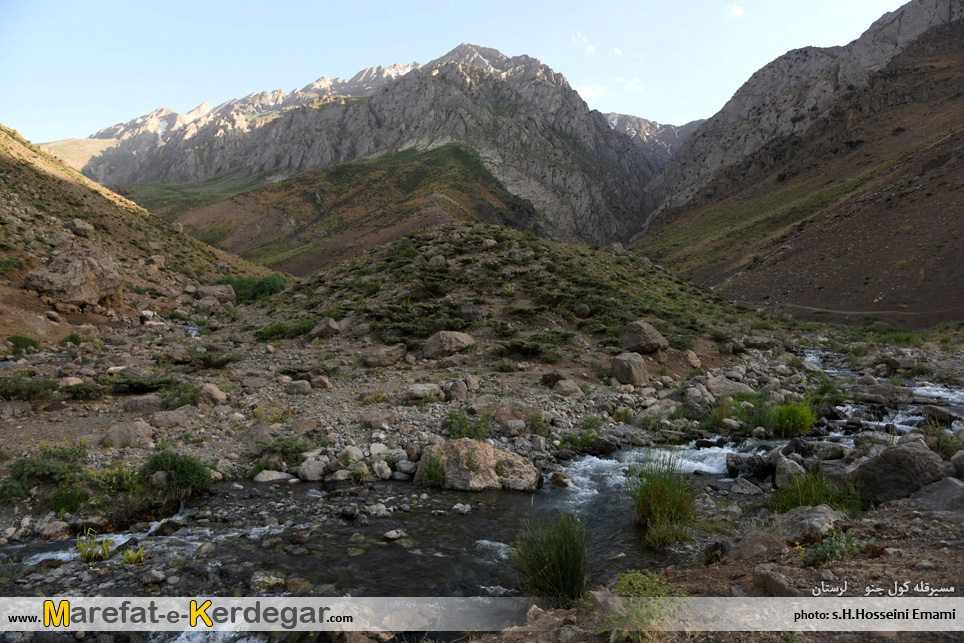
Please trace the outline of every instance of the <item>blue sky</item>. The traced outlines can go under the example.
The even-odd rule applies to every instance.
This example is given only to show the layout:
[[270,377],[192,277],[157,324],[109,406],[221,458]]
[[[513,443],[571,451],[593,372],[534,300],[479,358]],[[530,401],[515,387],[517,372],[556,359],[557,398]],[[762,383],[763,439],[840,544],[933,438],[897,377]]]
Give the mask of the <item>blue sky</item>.
[[148,3],[137,0],[0,0],[0,122],[36,142],[88,136],[101,128],[129,120],[163,106],[182,113],[205,101],[213,105],[256,91],[299,88],[324,75],[347,78],[364,67],[416,61],[424,64],[464,42],[496,48],[508,55],[530,54],[565,76],[593,109],[633,114],[664,123],[678,124],[713,115],[752,73],[777,56],[797,47],[843,45],[859,36],[876,18],[903,5],[902,0],[709,0],[593,2],[562,0],[551,2],[381,2],[267,2],[204,0]]

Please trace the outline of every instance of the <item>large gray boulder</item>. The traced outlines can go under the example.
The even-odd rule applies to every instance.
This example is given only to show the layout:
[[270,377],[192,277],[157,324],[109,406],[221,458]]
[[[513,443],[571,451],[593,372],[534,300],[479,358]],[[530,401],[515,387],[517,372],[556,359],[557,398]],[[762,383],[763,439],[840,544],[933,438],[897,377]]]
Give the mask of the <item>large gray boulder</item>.
[[223,285],[203,286],[199,286],[194,294],[195,298],[200,300],[211,297],[215,298],[221,304],[236,304],[236,294],[232,286],[228,284]]
[[884,449],[881,453],[859,464],[850,475],[850,480],[857,485],[859,492],[864,499],[877,503],[908,497],[919,489],[944,478],[944,466],[941,458],[923,443],[914,441]]
[[809,534],[821,535],[828,534],[836,523],[846,522],[847,518],[845,514],[827,505],[823,504],[815,507],[803,506],[795,508],[778,516],[777,521],[780,531],[781,537],[790,542],[803,542]]
[[911,495],[910,499],[923,508],[934,512],[964,512],[964,481],[949,477],[922,488]]
[[123,291],[122,280],[113,260],[100,248],[91,246],[86,248],[78,247],[56,249],[51,253],[46,264],[28,273],[24,281],[24,288],[36,291],[58,302],[80,306],[93,306],[117,296]]
[[415,477],[416,482],[426,480],[426,469],[440,464],[444,473],[442,487],[446,489],[473,491],[493,489],[533,492],[541,486],[542,478],[537,468],[527,459],[519,455],[492,447],[484,443],[466,438],[428,446],[423,453]]
[[130,447],[138,448],[147,445],[153,439],[153,428],[148,424],[138,419],[137,421],[118,424],[111,427],[107,430],[102,443],[105,447],[121,448]]
[[669,347],[669,343],[655,327],[645,321],[639,320],[625,325],[620,332],[620,341],[623,348],[629,351],[645,354],[663,350]]
[[458,352],[475,344],[475,340],[469,335],[464,333],[452,331],[440,331],[427,339],[423,347],[422,353],[424,357],[430,359],[438,357],[445,357]]
[[386,367],[394,364],[406,356],[407,351],[406,346],[403,342],[390,346],[383,346],[364,356],[362,360],[364,365],[369,368]]
[[649,377],[645,362],[640,354],[633,352],[627,352],[614,357],[611,362],[610,374],[623,384],[629,384],[635,386],[643,386],[649,382]]
[[318,321],[305,338],[309,342],[320,338],[325,339],[339,335],[341,331],[340,326],[333,318],[325,317]]

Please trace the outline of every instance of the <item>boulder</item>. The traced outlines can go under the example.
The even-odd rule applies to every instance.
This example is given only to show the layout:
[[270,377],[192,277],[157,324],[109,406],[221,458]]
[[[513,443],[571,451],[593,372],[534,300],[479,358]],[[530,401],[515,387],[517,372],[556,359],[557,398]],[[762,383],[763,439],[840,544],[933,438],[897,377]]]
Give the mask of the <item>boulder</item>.
[[853,395],[857,400],[890,407],[902,404],[909,404],[913,402],[914,395],[912,391],[908,389],[887,384],[878,384],[876,385],[862,385],[853,387]]
[[128,399],[124,404],[124,408],[125,412],[147,415],[155,413],[162,410],[165,405],[163,400],[157,394],[148,394]]
[[781,531],[781,535],[787,542],[803,542],[809,534],[822,535],[828,534],[836,523],[846,522],[847,518],[845,514],[827,505],[823,504],[815,507],[804,506],[798,507],[777,516],[777,523]]
[[197,301],[195,305],[195,312],[200,315],[208,316],[221,310],[222,304],[214,297],[206,297]]
[[200,399],[214,405],[222,404],[227,401],[227,396],[224,392],[220,390],[218,386],[212,383],[205,383],[200,388]]
[[728,542],[724,544],[724,552],[728,561],[733,562],[771,555],[780,552],[786,545],[769,533],[754,531],[745,534],[737,542]]
[[283,482],[294,479],[294,476],[288,473],[270,470],[263,470],[256,475],[253,479],[256,482],[266,483]]
[[362,359],[364,366],[371,368],[384,367],[391,366],[406,356],[407,350],[404,343],[399,343],[392,346],[387,346],[381,347],[366,355]]
[[782,349],[784,345],[782,341],[777,339],[763,336],[748,336],[743,339],[744,346],[748,348],[753,348],[761,350],[769,350]]
[[67,229],[71,231],[74,235],[86,238],[90,238],[95,229],[93,225],[79,218],[74,218],[66,224]]
[[469,335],[464,333],[452,331],[440,331],[427,339],[423,347],[422,353],[424,357],[429,359],[448,356],[458,352],[475,344],[475,340]]
[[340,334],[340,326],[335,320],[329,317],[325,317],[316,323],[316,325],[305,335],[305,340],[309,342],[319,338],[322,339],[330,338]]
[[619,335],[621,346],[628,351],[645,354],[667,349],[669,347],[669,343],[656,328],[644,321],[640,320],[625,325],[621,330]]
[[438,384],[430,383],[419,383],[410,385],[405,392],[405,399],[407,404],[412,405],[417,405],[431,399],[442,400],[442,390]]
[[926,510],[938,512],[964,512],[964,481],[949,477],[928,485],[915,492],[910,496],[911,500]]
[[860,463],[850,475],[850,479],[856,484],[862,497],[877,504],[909,496],[914,492],[931,483],[940,481],[944,476],[944,469],[942,459],[924,444],[914,441],[884,449],[881,453]]
[[740,393],[754,393],[753,388],[746,384],[729,379],[723,376],[716,377],[709,374],[706,378],[705,389],[715,397],[719,398]]
[[299,479],[306,481],[319,481],[323,479],[326,471],[329,464],[329,460],[327,456],[321,456],[321,457],[307,460],[300,465],[297,472]]
[[214,298],[221,304],[226,304],[235,305],[237,300],[235,291],[232,286],[228,284],[223,285],[203,286],[199,286],[194,294],[195,299],[202,300],[206,298]]
[[559,380],[552,388],[553,391],[565,397],[580,398],[584,397],[584,393],[577,382],[572,380]]
[[187,422],[189,418],[187,414],[182,411],[176,410],[171,411],[162,411],[154,413],[150,420],[151,425],[158,428],[170,428]]
[[620,383],[636,386],[643,386],[649,382],[649,376],[646,367],[645,361],[638,353],[632,352],[627,352],[614,357],[611,362],[611,375],[617,379]]
[[954,422],[963,419],[960,415],[944,407],[933,405],[925,405],[920,409],[925,416],[943,425],[948,426],[952,425]]
[[806,473],[805,469],[799,464],[781,455],[776,461],[774,481],[775,486],[779,489],[789,486],[798,478],[805,477]]
[[122,279],[112,259],[101,248],[89,247],[60,248],[51,253],[46,264],[28,273],[24,280],[24,288],[36,291],[51,298],[56,302],[81,306],[94,306],[123,292]]
[[140,420],[118,424],[113,426],[108,429],[104,437],[103,442],[104,446],[116,448],[134,447],[137,448],[142,447],[151,442],[153,435],[153,428],[148,424]]
[[479,305],[470,303],[466,303],[460,307],[456,314],[459,318],[466,322],[473,322],[485,318],[490,313],[486,307]]
[[469,491],[478,491],[493,489],[533,492],[541,486],[542,477],[538,470],[528,459],[510,452],[494,448],[484,443],[466,438],[450,440],[426,448],[419,463],[415,478],[417,482],[425,478],[427,468],[431,463],[440,461],[444,472],[442,487],[446,489]]

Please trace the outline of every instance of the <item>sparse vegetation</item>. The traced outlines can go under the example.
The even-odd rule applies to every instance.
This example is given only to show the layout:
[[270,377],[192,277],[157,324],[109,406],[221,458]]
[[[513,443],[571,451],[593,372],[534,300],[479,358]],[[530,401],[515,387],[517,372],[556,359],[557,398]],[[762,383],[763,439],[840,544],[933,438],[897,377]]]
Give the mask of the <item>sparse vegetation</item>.
[[680,469],[678,459],[672,452],[652,451],[649,456],[630,470],[627,481],[627,487],[637,515],[645,530],[644,542],[651,547],[662,547],[687,538],[685,527],[692,522],[695,516],[695,502],[696,492]]
[[452,409],[448,414],[442,424],[443,429],[448,430],[449,435],[452,439],[469,438],[476,440],[484,440],[489,437],[492,429],[492,417],[488,414],[472,418],[459,409]]
[[818,471],[810,471],[804,476],[796,477],[787,485],[775,491],[768,500],[768,506],[776,513],[783,513],[799,506],[817,506],[823,504],[842,511],[852,518],[856,517],[866,506],[861,500],[857,490],[851,486],[834,482]]
[[588,574],[588,531],[584,521],[572,514],[564,513],[537,521],[529,521],[511,546],[510,564],[518,576],[522,595],[545,598],[551,607],[569,607],[585,593]]

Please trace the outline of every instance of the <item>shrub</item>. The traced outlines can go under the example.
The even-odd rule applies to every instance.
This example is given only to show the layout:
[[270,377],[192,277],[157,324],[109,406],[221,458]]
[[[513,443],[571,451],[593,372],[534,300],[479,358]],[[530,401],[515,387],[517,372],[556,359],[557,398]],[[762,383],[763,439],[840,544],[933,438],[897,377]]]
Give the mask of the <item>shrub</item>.
[[38,349],[40,345],[39,341],[28,337],[16,335],[7,336],[7,341],[12,344],[15,355],[21,355],[23,351],[29,348]]
[[176,385],[178,381],[175,376],[154,374],[148,375],[141,375],[126,373],[109,374],[102,379],[102,383],[110,387],[114,394],[123,395],[140,395],[154,392]]
[[865,545],[849,533],[839,533],[830,536],[815,544],[803,554],[802,561],[805,566],[812,567],[817,567],[825,563],[860,553]]
[[550,423],[546,421],[541,411],[535,411],[526,416],[526,429],[531,433],[545,437],[548,437]]
[[583,430],[578,433],[571,433],[562,437],[561,444],[575,451],[581,451],[590,448],[596,441],[598,434],[593,431]]
[[92,337],[81,335],[75,332],[72,332],[61,339],[60,344],[63,345],[73,344],[74,345],[80,345],[81,343],[90,342],[94,341]]
[[544,598],[551,607],[569,607],[585,593],[587,578],[587,555],[589,540],[588,531],[584,522],[572,514],[563,513],[546,520],[528,522],[511,546],[510,565],[518,576],[523,595]]
[[5,400],[38,401],[50,399],[53,393],[59,389],[56,382],[47,378],[28,380],[22,373],[13,376],[0,378],[0,399]]
[[28,488],[40,482],[51,482],[59,484],[70,481],[77,469],[75,465],[46,457],[29,457],[16,460],[9,467],[10,477],[18,481]]
[[200,397],[200,388],[194,384],[189,382],[182,382],[161,390],[159,395],[164,402],[167,409],[175,409],[187,405],[197,405]]
[[686,476],[681,470],[677,456],[670,452],[653,452],[628,473],[628,491],[638,517],[645,529],[644,542],[651,547],[665,546],[686,538],[685,526],[694,520],[696,490],[691,487]]
[[75,513],[83,503],[85,496],[82,491],[74,487],[61,487],[54,492],[48,497],[48,501],[51,507],[59,516],[68,513]]
[[496,369],[500,372],[506,373],[510,373],[515,372],[516,366],[515,362],[508,358],[503,358],[495,363]]
[[418,474],[416,481],[420,486],[429,487],[441,487],[444,482],[444,465],[440,453],[433,453],[423,456],[425,462]]
[[277,454],[281,456],[284,461],[291,465],[297,464],[301,460],[300,453],[312,450],[312,445],[295,436],[282,436],[269,443],[265,442],[258,442],[263,448],[263,453],[268,454]]
[[686,595],[685,591],[681,588],[671,586],[666,580],[658,575],[638,570],[630,570],[618,575],[614,588],[616,594],[627,599],[624,602],[625,610],[613,612],[609,617],[608,629],[611,641],[642,641],[650,639],[648,631],[655,625],[675,615],[679,610],[665,601],[650,599],[678,598]]
[[187,349],[188,358],[193,365],[202,369],[221,369],[230,364],[242,360],[246,357],[241,353],[227,353],[222,351],[214,345],[208,344],[203,352],[192,347]]
[[774,424],[773,429],[776,435],[783,438],[792,438],[805,433],[810,429],[816,419],[815,415],[809,406],[803,403],[777,405],[774,409]]
[[0,481],[0,502],[7,504],[11,504],[15,502],[26,494],[26,490],[21,482],[13,478],[8,477]]
[[255,281],[251,288],[250,298],[256,300],[284,291],[287,287],[287,279],[280,273],[276,272],[270,274]]
[[485,440],[490,434],[492,427],[492,423],[491,416],[487,414],[472,419],[459,409],[452,409],[448,414],[445,420],[443,420],[442,427],[448,430],[449,434],[452,439],[469,438],[476,440]]
[[788,485],[776,490],[769,498],[768,505],[776,513],[783,513],[799,506],[817,506],[823,503],[842,511],[853,519],[865,506],[861,500],[857,491],[853,486],[835,483],[818,471],[810,471],[806,475],[794,478]]
[[173,494],[179,497],[187,497],[194,493],[198,493],[206,489],[210,482],[210,470],[197,460],[187,456],[182,456],[172,452],[165,451],[153,454],[143,466],[140,471],[142,478],[146,479],[157,471],[167,471],[167,489]]
[[81,400],[85,401],[101,399],[107,394],[109,388],[100,384],[83,382],[83,383],[63,387],[59,390],[73,400]]
[[260,341],[269,341],[277,339],[291,339],[296,338],[310,331],[314,326],[314,322],[309,320],[305,320],[289,326],[286,322],[277,322],[263,326],[255,332],[255,337]]
[[136,470],[129,468],[121,461],[112,466],[97,472],[92,472],[88,474],[89,479],[97,485],[103,494],[113,496],[123,493],[136,493],[142,489],[143,483]]

